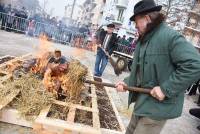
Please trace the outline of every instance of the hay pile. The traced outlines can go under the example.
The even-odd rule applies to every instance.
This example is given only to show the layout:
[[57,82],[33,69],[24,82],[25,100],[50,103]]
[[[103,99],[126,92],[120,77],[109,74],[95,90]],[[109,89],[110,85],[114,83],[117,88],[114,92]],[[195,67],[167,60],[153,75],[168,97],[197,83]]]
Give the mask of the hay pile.
[[[2,84],[0,81],[0,100],[4,99],[5,100],[7,96],[9,98],[10,94],[15,94],[19,92],[19,95],[8,105],[11,107],[17,109],[20,113],[21,116],[27,120],[34,120],[35,117],[39,115],[40,111],[50,104],[52,104],[53,100],[56,99],[56,98],[58,94],[62,94],[66,95],[66,97],[65,101],[74,103],[80,102],[81,98],[81,93],[85,88],[84,84],[83,79],[87,74],[88,72],[87,68],[83,65],[77,60],[71,60],[68,67],[67,71],[58,75],[58,79],[60,82],[60,87],[62,88],[62,92],[57,92],[55,95],[55,92],[49,92],[44,88],[46,87],[42,80],[42,79],[37,78],[39,74],[43,74],[47,65],[47,62],[42,60],[37,60],[37,62],[30,72],[19,71],[24,69],[23,67],[15,69],[12,73],[13,73],[13,75],[12,79],[5,80]],[[50,54],[52,53],[49,53],[43,56],[47,59],[48,59]],[[47,79],[48,82],[50,82],[54,79]]]
[[17,109],[20,113],[21,117],[25,118],[27,120],[34,120],[35,117],[33,116],[38,116],[41,110],[50,104],[51,104],[54,98],[52,94],[44,90],[40,80],[34,77],[34,75],[30,74],[25,74],[27,75],[23,75],[21,78],[17,79],[14,80],[10,79],[4,82],[3,86],[0,89],[0,96],[7,94],[6,96],[9,97],[9,93],[15,92],[19,90],[20,90],[20,92],[18,96],[8,105],[11,107]]
[[85,88],[84,85],[83,78],[87,75],[88,71],[86,66],[82,65],[78,60],[72,60],[69,65],[68,72],[62,76],[62,82],[61,86],[64,91],[64,92],[68,94],[70,98],[70,100],[78,100],[80,98],[80,94],[83,89]]
[[[7,102],[10,98],[11,95],[14,95],[18,93],[20,89],[19,88],[18,86],[15,86],[14,90],[12,90],[11,86],[13,86],[13,84],[11,80],[7,80],[9,81],[3,82],[1,80],[0,87],[0,98],[1,102]],[[11,84],[8,84],[9,83]]]

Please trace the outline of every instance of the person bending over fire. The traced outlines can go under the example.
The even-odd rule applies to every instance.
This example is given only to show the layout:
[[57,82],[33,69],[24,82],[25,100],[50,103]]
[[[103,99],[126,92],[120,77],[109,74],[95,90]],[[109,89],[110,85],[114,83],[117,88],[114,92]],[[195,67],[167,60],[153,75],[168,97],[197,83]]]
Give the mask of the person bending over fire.
[[46,72],[45,70],[44,76],[43,83],[45,87],[49,92],[53,92],[56,93],[60,92],[60,89],[62,92],[61,85],[61,78],[64,73],[66,73],[69,65],[69,63],[64,56],[63,57],[60,50],[55,50],[54,55],[54,56],[50,58],[48,62]]

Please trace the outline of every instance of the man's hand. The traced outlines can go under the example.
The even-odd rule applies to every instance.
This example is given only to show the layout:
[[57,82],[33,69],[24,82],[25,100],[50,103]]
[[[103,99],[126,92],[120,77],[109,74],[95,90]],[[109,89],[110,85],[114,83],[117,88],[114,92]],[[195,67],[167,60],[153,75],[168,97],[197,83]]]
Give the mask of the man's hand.
[[110,56],[108,51],[104,50],[104,51],[107,57],[108,56],[109,57]]
[[118,92],[125,92],[127,91],[123,88],[126,86],[127,86],[124,82],[120,81],[121,82],[117,82],[115,86]]
[[158,86],[156,87],[155,87],[151,90],[150,94],[155,98],[159,100],[159,101],[163,101],[165,97],[165,96],[160,87]]

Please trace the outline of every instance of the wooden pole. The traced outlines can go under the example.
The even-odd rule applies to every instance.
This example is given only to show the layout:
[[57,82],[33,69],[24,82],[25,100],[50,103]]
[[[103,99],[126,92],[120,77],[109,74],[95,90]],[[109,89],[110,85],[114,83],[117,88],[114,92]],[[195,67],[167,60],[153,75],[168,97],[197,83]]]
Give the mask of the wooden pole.
[[[148,94],[150,94],[151,89],[140,88],[136,87],[126,87],[128,86],[124,87],[125,90],[137,92]],[[98,85],[103,86],[109,87],[116,88],[115,84],[101,82],[88,80],[86,80],[83,82],[90,84]]]

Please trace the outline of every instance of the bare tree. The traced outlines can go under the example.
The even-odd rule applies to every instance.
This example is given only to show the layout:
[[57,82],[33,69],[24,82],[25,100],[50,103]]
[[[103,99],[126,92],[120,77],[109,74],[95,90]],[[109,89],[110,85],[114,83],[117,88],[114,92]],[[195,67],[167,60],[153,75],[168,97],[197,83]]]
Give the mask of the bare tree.
[[182,31],[187,20],[188,16],[188,10],[190,10],[193,4],[194,0],[156,0],[157,4],[162,5],[163,7],[163,11],[165,12],[166,16],[166,21],[170,26],[174,27],[174,29],[181,31]]
[[46,8],[49,2],[48,0],[43,0],[42,6],[43,10],[43,14],[45,15],[47,11],[46,12]]
[[26,9],[26,11],[27,9],[30,14],[35,14],[37,9],[40,7],[39,2],[38,0],[19,0],[14,2],[17,2],[15,4],[19,6],[20,7],[25,7]]

